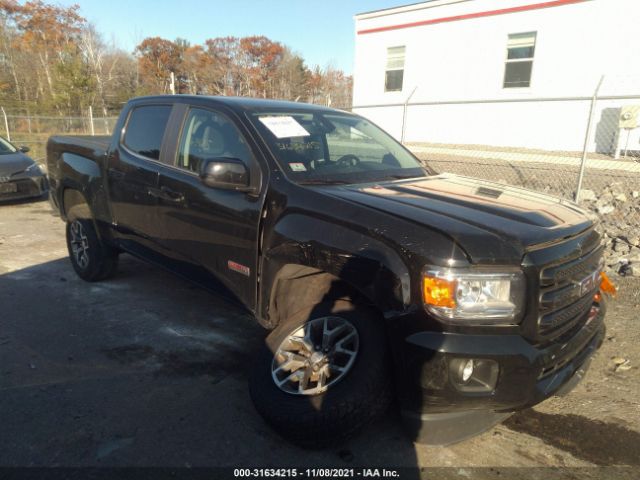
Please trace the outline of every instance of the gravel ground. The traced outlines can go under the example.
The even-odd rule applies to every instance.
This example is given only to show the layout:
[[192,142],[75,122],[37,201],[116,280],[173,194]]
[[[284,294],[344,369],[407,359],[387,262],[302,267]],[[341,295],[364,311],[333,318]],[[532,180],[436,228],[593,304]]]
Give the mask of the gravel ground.
[[636,478],[640,459],[640,379],[638,374],[640,363],[640,280],[620,278],[618,299],[610,303],[607,338],[584,381],[566,397],[555,397],[510,419],[480,436],[450,447],[417,446],[405,438],[394,410],[345,445],[318,452],[302,450],[284,442],[265,425],[254,410],[248,395],[247,378],[253,354],[264,334],[255,322],[223,301],[160,270],[124,255],[116,279],[98,284],[87,284],[76,278],[66,257],[63,222],[51,215],[46,201],[0,205],[0,466],[127,467],[161,466],[178,468],[223,466],[246,467],[326,466],[346,468],[374,466],[411,467],[401,478],[418,478],[422,467],[422,478]]

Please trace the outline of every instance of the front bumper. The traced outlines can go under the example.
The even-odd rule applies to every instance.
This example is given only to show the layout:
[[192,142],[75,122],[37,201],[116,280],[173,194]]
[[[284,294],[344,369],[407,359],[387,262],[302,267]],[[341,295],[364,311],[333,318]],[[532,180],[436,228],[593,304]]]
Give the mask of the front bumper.
[[[431,430],[431,443],[445,444],[455,442],[485,430],[515,411],[532,406],[554,395],[566,394],[582,378],[592,355],[601,346],[605,333],[604,318],[606,310],[605,304],[594,305],[580,328],[568,338],[563,338],[546,346],[534,346],[519,335],[471,335],[441,332],[420,332],[409,335],[405,340],[399,383],[399,394],[403,415],[418,441],[422,441],[420,432]],[[495,388],[488,392],[462,392],[453,385],[449,365],[451,360],[458,358],[489,359],[498,363],[499,371]],[[437,428],[434,437],[433,425],[446,428]]]
[[46,175],[23,176],[13,176],[10,181],[6,182],[0,183],[0,201],[8,201],[25,199],[39,197],[43,196],[49,192],[49,184]]

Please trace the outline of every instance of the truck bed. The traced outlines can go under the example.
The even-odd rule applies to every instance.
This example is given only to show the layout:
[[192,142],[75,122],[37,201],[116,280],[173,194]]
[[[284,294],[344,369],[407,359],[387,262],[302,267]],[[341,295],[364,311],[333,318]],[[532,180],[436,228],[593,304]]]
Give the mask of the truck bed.
[[54,136],[50,137],[47,147],[48,158],[50,153],[56,152],[59,153],[65,152],[72,153],[90,158],[96,160],[103,156],[109,146],[111,139],[111,135],[101,136],[70,136]]
[[[47,164],[47,172],[52,191],[57,190],[60,180],[65,176],[75,177],[77,181],[85,175],[93,176],[99,173],[99,168],[111,143],[111,136],[53,136],[48,139],[46,160]],[[50,194],[50,201],[54,211],[60,211],[60,204],[61,200],[56,194]]]

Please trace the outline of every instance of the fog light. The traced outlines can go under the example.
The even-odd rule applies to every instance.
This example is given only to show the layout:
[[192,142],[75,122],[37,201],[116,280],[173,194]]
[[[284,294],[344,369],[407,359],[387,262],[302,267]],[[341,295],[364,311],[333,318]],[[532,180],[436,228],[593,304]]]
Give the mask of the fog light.
[[499,370],[497,361],[486,359],[475,359],[457,358],[451,360],[449,366],[450,380],[454,387],[461,392],[478,393],[490,393],[495,389],[498,377]]
[[469,359],[464,365],[461,376],[463,383],[465,383],[468,381],[472,374],[474,369],[474,363],[473,359]]

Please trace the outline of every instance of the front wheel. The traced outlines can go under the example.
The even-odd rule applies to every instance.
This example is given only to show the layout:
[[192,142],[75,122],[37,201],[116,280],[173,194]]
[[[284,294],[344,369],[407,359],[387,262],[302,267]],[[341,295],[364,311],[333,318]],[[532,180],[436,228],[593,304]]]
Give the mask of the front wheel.
[[326,447],[351,436],[375,417],[386,410],[391,402],[392,390],[388,349],[382,321],[374,312],[345,301],[324,303],[305,309],[286,321],[269,335],[260,357],[256,363],[250,381],[250,393],[257,410],[269,424],[285,438],[303,447],[314,448]]
[[118,259],[118,254],[116,250],[104,244],[100,241],[96,232],[92,221],[86,220],[76,219],[67,223],[66,230],[66,237],[70,260],[75,271],[79,277],[86,281],[92,282],[106,279],[114,274],[117,267]]

